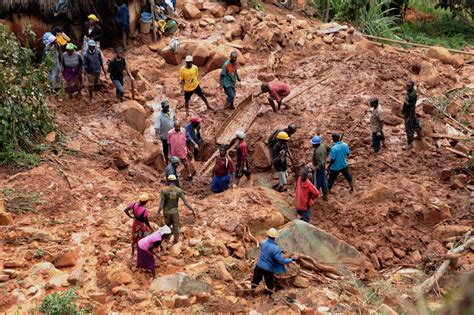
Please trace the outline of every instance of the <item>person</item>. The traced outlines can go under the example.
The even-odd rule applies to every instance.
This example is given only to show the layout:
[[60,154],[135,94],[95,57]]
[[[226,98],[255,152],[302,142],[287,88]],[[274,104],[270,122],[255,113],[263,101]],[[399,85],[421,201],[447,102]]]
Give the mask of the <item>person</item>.
[[173,175],[176,177],[175,185],[180,188],[181,188],[179,177],[177,169],[180,163],[180,159],[175,156],[172,156],[170,160],[170,163],[166,166],[165,170],[165,174],[167,182],[167,184],[169,184],[168,179],[167,181],[168,176]]
[[313,147],[313,152],[312,163],[314,172],[313,173],[313,181],[317,189],[322,191],[323,194],[322,199],[324,200],[328,200],[328,185],[326,173],[326,161],[328,156],[331,148],[328,144],[322,143],[322,139],[320,135],[316,135],[311,139],[311,143]]
[[186,116],[189,116],[189,102],[193,94],[197,94],[204,102],[208,110],[212,110],[207,99],[204,94],[199,84],[198,77],[198,67],[193,64],[193,57],[189,54],[185,59],[185,64],[180,70],[179,74],[179,78],[182,90],[185,100],[185,104]]
[[220,77],[220,84],[224,91],[227,97],[225,108],[235,109],[234,101],[236,94],[236,81],[241,81],[241,80],[238,74],[237,67],[237,56],[238,56],[236,51],[232,51],[229,59],[225,61],[222,67]]
[[174,114],[173,110],[169,107],[169,102],[166,98],[161,101],[161,110],[156,117],[155,122],[155,136],[161,140],[162,144],[162,149],[163,153],[166,163],[170,162],[169,161],[169,154],[168,141],[167,139],[169,131],[173,129],[174,123]]
[[373,98],[369,100],[369,104],[372,109],[370,120],[371,127],[372,141],[372,145],[374,153],[378,153],[381,147],[381,143],[383,144],[385,137],[383,132],[384,120],[384,113],[382,108],[377,98]]
[[255,95],[256,97],[264,93],[269,93],[268,101],[272,108],[274,112],[280,111],[281,106],[284,102],[284,98],[290,94],[291,90],[290,86],[284,82],[278,81],[274,81],[270,82],[264,83],[261,86],[261,91]]
[[97,16],[91,13],[88,17],[88,21],[86,22],[85,23],[83,28],[81,37],[83,41],[83,51],[85,52],[88,50],[89,46],[90,40],[93,40],[97,48],[97,50],[100,50],[100,42],[103,36],[101,27],[97,24],[99,20]]
[[[145,237],[152,229],[148,219],[149,215],[149,210],[145,207],[149,200],[149,195],[146,193],[140,193],[138,202],[134,202],[129,205],[124,211],[127,216],[133,219],[131,240],[132,258],[133,258],[136,245],[137,245],[138,241]],[[130,214],[130,210],[132,210],[132,214]]]
[[230,184],[232,180],[232,176],[235,170],[233,161],[227,153],[227,146],[223,144],[219,148],[219,155],[215,159],[215,165],[213,169],[212,175],[211,190],[215,193],[220,193],[228,189]]
[[311,219],[313,211],[314,201],[316,198],[320,196],[320,192],[316,188],[311,182],[309,178],[309,172],[307,168],[303,167],[300,171],[299,177],[296,184],[296,211],[299,219],[309,223]]
[[354,190],[353,180],[348,167],[347,157],[350,153],[349,146],[345,143],[341,141],[341,135],[337,133],[332,133],[332,139],[334,143],[331,149],[330,154],[330,160],[329,169],[330,169],[329,178],[328,189],[330,193],[335,181],[340,173],[342,173],[344,177],[350,185],[351,191],[355,191]]
[[186,126],[185,128],[186,132],[186,139],[189,151],[189,152],[193,152],[193,157],[195,161],[199,161],[200,144],[201,146],[202,140],[200,130],[200,124],[203,120],[198,116],[195,116],[191,117],[190,121]]
[[164,250],[163,246],[163,242],[168,239],[171,234],[171,229],[166,225],[142,239],[138,242],[137,251],[137,268],[142,268],[150,271],[154,280],[156,278],[155,267],[156,267],[155,262],[154,256],[159,257],[156,252],[160,252]]
[[277,142],[277,135],[281,132],[286,132],[290,139],[291,137],[297,130],[297,128],[295,124],[290,124],[285,128],[279,128],[277,129],[272,133],[268,139],[268,143],[270,154],[271,157],[271,152],[273,147]]
[[238,142],[236,153],[236,162],[235,181],[235,185],[239,185],[240,179],[241,177],[246,176],[247,180],[249,180],[251,176],[251,171],[249,166],[247,146],[245,140],[245,133],[242,131],[236,131],[236,138]]
[[130,20],[130,16],[128,6],[128,4],[124,2],[126,1],[122,1],[118,3],[120,4],[117,8],[116,16],[116,20],[122,31],[123,46],[126,48],[127,46],[127,39],[128,35],[130,32],[130,25],[129,27]]
[[180,122],[177,119],[174,123],[174,128],[169,131],[167,137],[169,157],[174,156],[180,159],[180,161],[183,165],[185,169],[186,177],[187,180],[191,180],[194,174],[191,170],[190,162],[188,156],[188,151],[186,141],[186,132],[184,128],[181,128]]
[[61,70],[60,55],[59,44],[58,46],[56,38],[53,34],[49,33],[49,34],[44,42],[45,48],[43,54],[43,62],[46,62],[49,68],[48,71],[48,80],[50,88],[55,89],[59,88],[60,80],[60,74]]
[[176,176],[172,175],[169,175],[168,178],[169,185],[163,188],[160,192],[160,205],[158,211],[158,218],[161,218],[160,214],[163,209],[163,215],[164,223],[169,226],[172,226],[172,233],[174,237],[173,244],[177,243],[179,241],[180,229],[180,220],[179,216],[178,207],[179,199],[181,199],[185,205],[192,213],[194,218],[198,217],[196,211],[188,201],[185,196],[184,191],[180,188],[176,186]]
[[67,52],[63,53],[62,59],[63,77],[66,82],[66,86],[65,90],[71,97],[75,92],[79,95],[82,89],[82,79],[83,59],[81,55],[74,50],[78,47],[71,43],[66,44],[66,51]]
[[278,184],[273,187],[280,192],[286,191],[287,179],[287,172],[288,140],[290,139],[287,133],[282,131],[277,134],[277,141],[272,148],[271,155],[272,159],[272,163],[278,175],[279,180]]
[[268,238],[262,242],[260,255],[254,270],[250,289],[255,290],[263,279],[265,280],[265,285],[269,290],[274,291],[275,287],[275,275],[281,274],[286,272],[285,265],[293,262],[293,259],[299,258],[295,255],[291,258],[284,258],[279,247],[275,240],[278,236],[278,231],[274,228],[270,228],[266,233]]
[[121,47],[117,47],[115,50],[115,55],[108,65],[108,72],[110,73],[110,77],[113,83],[116,88],[116,95],[122,103],[123,101],[125,91],[123,85],[124,73],[124,69],[132,81],[134,81],[134,78],[127,66],[125,58],[123,56],[123,51]]
[[[402,113],[404,117],[404,121],[407,138],[407,144],[401,148],[404,150],[408,150],[412,148],[412,144],[414,139],[421,139],[422,137],[421,127],[418,119],[416,113],[416,109],[417,95],[416,91],[414,87],[414,82],[410,80],[406,84],[407,91],[407,95],[406,95],[402,110]],[[416,137],[414,136],[416,132]]]
[[88,49],[84,55],[84,66],[87,74],[89,95],[91,100],[93,97],[93,88],[97,91],[100,87],[99,81],[100,75],[100,70],[103,70],[104,76],[106,73],[103,60],[102,55],[96,48],[96,44],[93,39],[88,42]]

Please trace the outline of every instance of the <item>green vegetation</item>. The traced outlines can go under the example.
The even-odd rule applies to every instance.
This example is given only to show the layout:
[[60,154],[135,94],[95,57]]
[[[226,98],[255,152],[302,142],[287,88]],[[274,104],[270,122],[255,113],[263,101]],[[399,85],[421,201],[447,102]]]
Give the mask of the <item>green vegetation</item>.
[[251,7],[258,11],[263,11],[264,9],[263,7],[258,0],[250,0],[250,3]]
[[390,14],[393,9],[388,8],[390,4],[390,0],[378,0],[374,1],[370,1],[369,6],[362,6],[359,10],[359,12],[355,21],[360,31],[366,34],[383,37],[398,37],[394,34],[400,30],[400,29],[397,23],[399,18]]
[[0,192],[3,193],[5,200],[5,207],[8,212],[18,215],[23,214],[30,212],[36,213],[36,206],[46,203],[42,197],[42,193],[36,192],[27,191],[20,189],[8,189],[0,189]]
[[[13,33],[4,26],[0,24],[0,97],[2,101],[0,105],[0,164],[12,164],[22,166],[36,166],[39,162],[37,155],[38,151],[38,144],[45,135],[53,129],[51,114],[45,103],[45,94],[48,90],[47,73],[48,62],[40,65],[33,64],[34,56],[33,51],[28,46],[28,40],[26,47],[22,47]],[[34,33],[25,29],[24,33],[27,38],[34,39]]]
[[73,289],[69,290],[62,293],[56,292],[52,294],[48,295],[43,299],[39,308],[39,312],[43,314],[52,315],[79,315],[86,314],[86,311],[82,309],[78,309],[78,306],[73,302],[78,298]]

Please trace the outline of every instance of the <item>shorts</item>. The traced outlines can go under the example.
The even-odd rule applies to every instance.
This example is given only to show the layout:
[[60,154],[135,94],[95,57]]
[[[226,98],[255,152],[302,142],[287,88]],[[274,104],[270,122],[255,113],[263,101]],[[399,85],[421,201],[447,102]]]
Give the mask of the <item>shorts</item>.
[[99,81],[100,73],[96,73],[98,74],[87,74],[88,83],[89,87],[93,87],[99,85]]
[[200,86],[198,85],[194,90],[190,91],[185,91],[184,94],[185,101],[189,101],[194,93],[201,97],[204,97],[204,94]]
[[279,184],[282,185],[287,185],[287,176],[288,176],[286,171],[280,171],[278,172],[277,172],[279,179]]
[[176,240],[179,236],[180,232],[180,223],[179,212],[175,212],[177,213],[170,214],[164,213],[164,220],[165,224],[171,227],[172,233]]

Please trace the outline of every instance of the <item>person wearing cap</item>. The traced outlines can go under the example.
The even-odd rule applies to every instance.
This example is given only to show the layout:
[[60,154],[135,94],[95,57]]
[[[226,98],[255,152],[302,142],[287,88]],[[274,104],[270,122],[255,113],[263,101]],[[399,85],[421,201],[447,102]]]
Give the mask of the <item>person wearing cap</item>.
[[322,144],[322,139],[320,135],[315,135],[311,140],[311,142],[313,149],[312,163],[314,172],[313,173],[313,181],[317,189],[322,191],[323,195],[323,200],[328,200],[328,185],[326,173],[326,163],[331,147],[323,142]]
[[66,86],[65,90],[70,96],[76,92],[80,94],[82,87],[82,79],[83,59],[81,55],[74,50],[78,47],[71,43],[66,44],[66,52],[63,53],[62,59],[63,77],[66,82]]
[[191,117],[190,121],[186,126],[185,128],[186,132],[186,138],[189,151],[189,152],[193,152],[193,157],[195,161],[199,161],[200,144],[201,146],[202,140],[200,130],[200,124],[203,120],[198,116],[195,116]]
[[299,174],[299,177],[296,184],[296,211],[299,219],[309,223],[311,219],[313,211],[314,201],[316,198],[320,196],[320,192],[316,188],[311,182],[309,178],[309,171],[307,167],[302,167]]
[[401,148],[404,150],[408,150],[412,148],[414,139],[422,139],[422,132],[420,124],[416,114],[417,94],[415,88],[415,83],[411,80],[409,80],[406,85],[407,93],[403,104],[402,113],[404,117],[404,121],[407,138],[407,144]]
[[164,250],[163,246],[163,242],[167,240],[171,234],[171,229],[166,225],[162,226],[156,231],[145,237],[138,242],[137,251],[137,268],[148,269],[151,273],[154,280],[156,277],[155,268],[156,268],[154,256],[158,257],[157,252],[161,252]]
[[83,50],[85,53],[88,49],[89,43],[91,43],[90,40],[93,40],[96,45],[99,51],[100,49],[100,42],[102,38],[103,34],[101,28],[98,24],[99,20],[97,16],[93,14],[88,15],[88,20],[84,25],[81,36],[83,43]]
[[277,142],[277,135],[281,132],[285,132],[291,139],[291,137],[297,130],[297,128],[295,124],[290,124],[285,128],[279,128],[274,131],[270,136],[268,139],[268,143],[270,154],[271,156],[271,151],[273,147]]
[[186,177],[187,180],[191,180],[195,174],[191,167],[189,159],[189,152],[187,147],[186,136],[186,129],[182,128],[180,123],[177,119],[174,122],[174,128],[169,131],[167,137],[169,157],[174,156],[179,158],[185,169]]
[[271,82],[263,83],[261,86],[261,92],[255,94],[255,98],[256,97],[264,93],[269,93],[268,101],[272,108],[274,112],[277,112],[281,107],[284,101],[284,97],[288,96],[290,94],[291,90],[290,86],[284,82],[278,81],[273,81]]
[[293,259],[297,259],[296,254],[291,258],[286,258],[283,256],[279,247],[275,240],[278,236],[278,231],[274,228],[270,228],[266,233],[268,238],[262,242],[260,255],[254,270],[251,285],[252,290],[256,289],[262,280],[263,278],[265,281],[265,285],[269,290],[274,291],[275,287],[275,275],[281,274],[286,272],[285,265],[293,262]]
[[56,89],[59,87],[60,81],[61,63],[60,61],[61,57],[60,53],[60,49],[55,36],[50,32],[45,41],[44,40],[45,48],[43,54],[43,62],[47,63],[48,69],[48,81],[51,89]]
[[[131,240],[132,258],[133,258],[136,245],[137,245],[138,241],[145,237],[152,229],[148,219],[149,215],[149,210],[145,207],[149,200],[149,195],[146,192],[140,193],[138,202],[134,202],[129,205],[124,211],[127,216],[133,219],[132,228]],[[132,214],[130,214],[130,210],[132,210]]]
[[88,83],[88,87],[90,99],[92,99],[93,95],[94,88],[97,91],[100,87],[99,81],[100,75],[100,70],[103,70],[104,75],[106,75],[103,59],[102,55],[99,50],[96,49],[96,44],[93,40],[89,40],[88,49],[83,56],[84,60],[84,65],[87,75]]
[[286,132],[282,131],[276,135],[277,143],[273,146],[271,151],[272,163],[278,175],[279,180],[278,184],[273,187],[279,192],[286,191],[287,179],[287,170],[288,144],[289,136]]
[[179,76],[179,80],[181,85],[185,100],[185,104],[186,116],[189,116],[189,102],[193,94],[197,94],[204,102],[208,110],[212,110],[209,104],[207,99],[204,94],[199,84],[198,77],[198,67],[193,64],[193,57],[189,54],[185,59],[185,65],[180,69]]
[[231,158],[227,153],[227,145],[222,144],[219,148],[219,155],[215,159],[215,164],[213,169],[212,174],[211,190],[215,193],[220,193],[228,189],[231,183],[233,174],[235,170],[233,162]]
[[177,169],[180,163],[180,159],[174,156],[172,156],[170,160],[170,163],[166,166],[165,171],[165,173],[167,184],[169,184],[168,179],[168,178],[170,175],[174,175],[176,179],[175,181],[175,185],[180,188],[181,188],[179,177]]
[[379,102],[378,98],[372,98],[369,100],[369,104],[372,109],[370,120],[372,140],[372,146],[375,153],[379,153],[381,146],[384,142],[385,138],[383,131],[384,121],[384,113],[382,108]]
[[124,73],[124,69],[132,81],[134,81],[134,78],[127,66],[125,58],[123,56],[123,51],[121,47],[117,47],[115,50],[115,55],[109,63],[108,66],[108,72],[110,73],[110,77],[113,83],[116,88],[116,95],[122,103],[123,101],[124,93],[125,91],[123,85]]
[[242,131],[236,131],[236,138],[238,142],[237,146],[236,155],[236,162],[235,181],[235,185],[239,185],[240,179],[241,177],[246,176],[247,180],[249,180],[251,175],[251,171],[249,165],[248,156],[248,152],[246,143],[245,138],[245,133]]
[[227,97],[225,108],[235,109],[234,101],[236,94],[236,82],[241,80],[238,74],[237,67],[237,56],[238,56],[236,51],[232,51],[229,59],[225,61],[222,67],[220,77],[220,84],[224,91]]
[[169,131],[173,129],[174,123],[174,113],[172,109],[169,105],[169,102],[166,98],[161,101],[161,111],[156,115],[154,127],[155,129],[155,136],[161,140],[162,144],[162,149],[163,153],[166,163],[170,162],[169,161],[169,154],[168,141],[167,139]]
[[161,216],[161,212],[163,209],[163,215],[164,223],[169,226],[172,226],[172,233],[174,237],[173,244],[177,243],[179,241],[180,229],[180,219],[179,215],[178,208],[179,199],[181,199],[185,205],[192,213],[195,219],[197,215],[196,211],[188,201],[185,196],[184,191],[180,188],[176,186],[176,175],[169,175],[168,178],[169,185],[163,188],[160,192],[160,196],[161,200],[157,215],[160,220]]
[[349,147],[346,143],[341,141],[341,135],[333,132],[332,136],[333,144],[331,148],[330,155],[330,159],[329,170],[330,168],[329,177],[328,190],[330,192],[336,180],[340,173],[342,173],[344,177],[350,185],[351,191],[355,191],[354,190],[353,180],[348,167],[347,157],[350,153]]

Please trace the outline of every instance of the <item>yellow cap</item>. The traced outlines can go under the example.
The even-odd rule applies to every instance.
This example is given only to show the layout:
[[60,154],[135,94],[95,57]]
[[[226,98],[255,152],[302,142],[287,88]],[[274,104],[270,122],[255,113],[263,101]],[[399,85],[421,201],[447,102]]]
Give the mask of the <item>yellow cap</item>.
[[289,137],[287,133],[282,131],[278,133],[277,138],[277,139],[284,140],[289,140]]
[[99,20],[96,15],[92,14],[91,14],[89,15],[88,16],[88,20],[92,20],[96,22],[99,22]]
[[278,231],[274,228],[270,228],[267,232],[267,234],[269,237],[276,238],[278,237]]
[[177,179],[175,175],[172,174],[167,177],[168,181],[176,181]]
[[148,193],[144,192],[143,192],[139,194],[139,201],[144,202],[145,202],[149,201],[149,197]]

